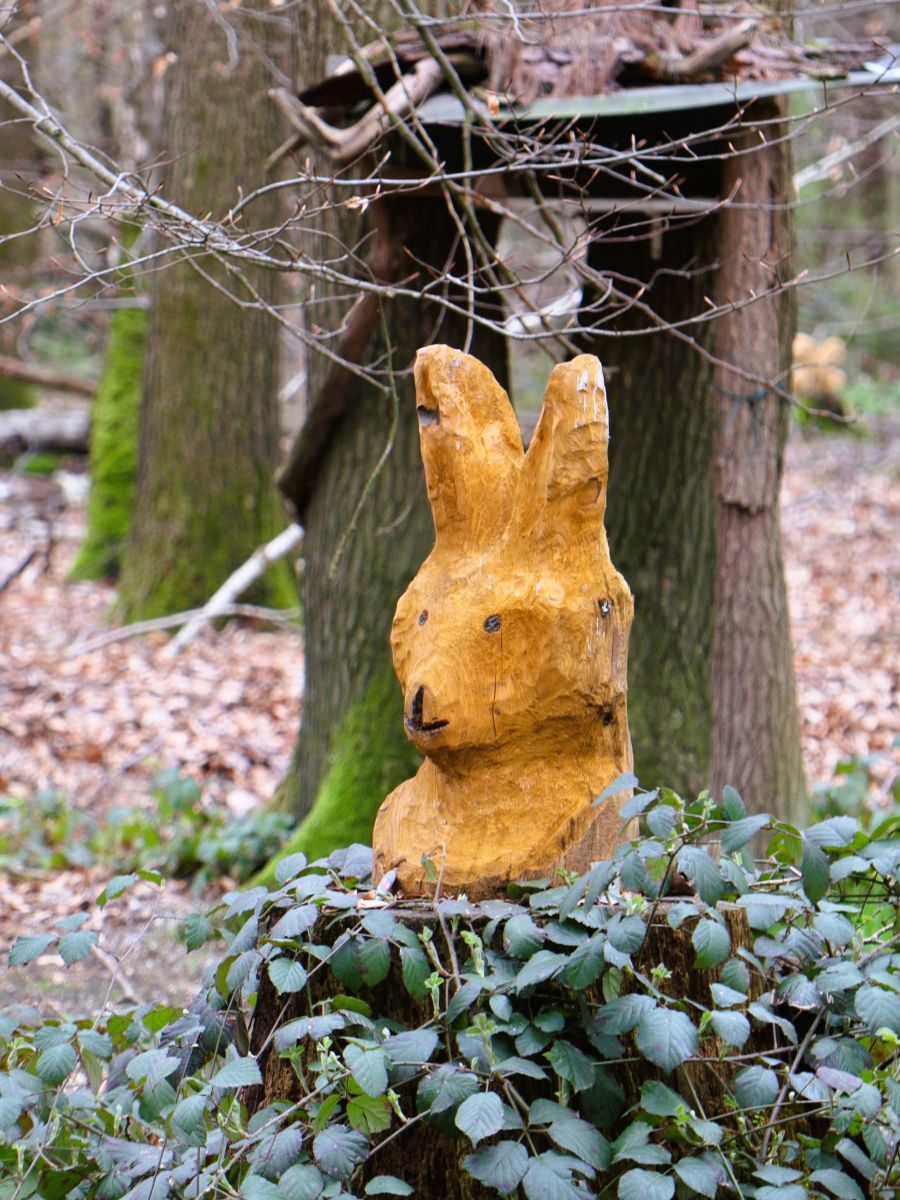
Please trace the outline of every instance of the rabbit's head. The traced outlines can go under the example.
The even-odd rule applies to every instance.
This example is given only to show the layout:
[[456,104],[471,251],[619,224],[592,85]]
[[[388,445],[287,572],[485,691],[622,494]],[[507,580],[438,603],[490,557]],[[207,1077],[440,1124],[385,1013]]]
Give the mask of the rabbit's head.
[[551,756],[561,736],[624,751],[628,744],[625,698],[627,639],[632,613],[631,593],[610,562],[603,522],[607,479],[608,414],[601,365],[593,356],[581,356],[553,370],[544,397],[543,411],[527,455],[509,399],[488,370],[477,360],[443,345],[419,351],[415,375],[422,452],[436,535],[434,548],[397,606],[391,637],[395,668],[404,693],[406,733],[425,756],[448,765],[459,755],[527,744],[532,754]]

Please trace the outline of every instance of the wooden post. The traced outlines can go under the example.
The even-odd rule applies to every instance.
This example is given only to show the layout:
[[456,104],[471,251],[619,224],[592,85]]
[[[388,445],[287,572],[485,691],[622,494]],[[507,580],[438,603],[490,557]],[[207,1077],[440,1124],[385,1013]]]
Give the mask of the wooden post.
[[424,894],[435,887],[422,855],[431,860],[443,890],[479,898],[503,890],[508,879],[552,877],[559,867],[582,872],[593,860],[608,857],[625,831],[617,813],[627,792],[592,807],[604,787],[633,764],[626,710],[627,649],[634,604],[627,584],[611,564],[603,520],[607,480],[608,414],[601,363],[587,354],[554,369],[545,393],[543,411],[527,455],[507,395],[482,363],[445,345],[419,351],[415,374],[422,454],[436,534],[435,546],[398,605],[391,636],[394,664],[403,691],[406,733],[426,758],[417,774],[390,794],[378,813],[374,833],[375,877],[394,869],[405,894]]

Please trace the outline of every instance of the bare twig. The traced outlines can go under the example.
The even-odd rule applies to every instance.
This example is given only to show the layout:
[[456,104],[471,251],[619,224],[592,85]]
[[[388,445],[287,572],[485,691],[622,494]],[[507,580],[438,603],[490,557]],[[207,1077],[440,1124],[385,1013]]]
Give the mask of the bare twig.
[[[94,652],[114,643],[147,634],[185,626],[192,621],[199,620],[206,611],[204,607],[130,624],[107,632],[85,642],[77,643],[69,650],[67,657],[74,657]],[[205,624],[217,617],[241,617],[266,621],[277,624],[292,624],[300,615],[301,609],[295,608],[282,610],[247,604],[226,603],[215,614],[201,623]]]
[[298,525],[292,524],[265,545],[257,549],[246,562],[233,572],[201,610],[190,619],[163,652],[163,658],[172,658],[197,635],[204,626],[224,614],[224,610],[272,564],[287,556],[301,545],[304,530]]

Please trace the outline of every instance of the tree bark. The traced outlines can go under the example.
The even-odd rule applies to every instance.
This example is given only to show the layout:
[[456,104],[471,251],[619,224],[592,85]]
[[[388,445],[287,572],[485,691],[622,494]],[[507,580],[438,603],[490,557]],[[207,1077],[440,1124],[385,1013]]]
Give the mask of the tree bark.
[[[433,528],[425,491],[410,367],[419,347],[437,342],[468,348],[507,386],[506,342],[427,301],[421,303],[384,297],[358,300],[337,348],[349,361],[367,366],[394,391],[391,395],[318,355],[309,356],[308,373],[311,412],[280,481],[305,528],[303,594],[306,658],[302,725],[292,759],[274,802],[305,819],[286,849],[317,855],[354,840],[369,841],[377,806],[400,781],[414,773],[420,759],[403,732],[402,695],[393,673],[388,638],[396,603],[432,546]],[[361,246],[369,236],[368,272],[387,283],[402,277],[407,286],[424,286],[445,272],[464,273],[465,265],[457,230],[443,196],[377,201],[363,220],[358,211],[332,207],[318,217],[319,245],[333,259],[341,246]],[[347,53],[347,45],[326,4],[317,1],[298,10],[298,78],[307,83],[323,76],[328,54]],[[346,299],[308,296],[307,323],[339,330],[347,319]],[[366,13],[388,30],[398,19],[390,3],[367,4]],[[497,221],[482,217],[482,231],[491,242],[497,238]],[[390,453],[373,483],[372,476],[394,428]],[[441,4],[421,6],[435,16]],[[360,31],[360,41],[371,41],[371,32]]]
[[[607,527],[613,561],[630,585],[635,598],[635,615],[629,650],[628,705],[637,776],[645,787],[665,784],[690,795],[708,784],[712,736],[710,684],[715,570],[714,501],[712,487],[712,364],[669,333],[583,340],[609,369],[610,469]],[[672,321],[702,310],[718,248],[716,218],[707,217],[689,226],[679,225],[663,235],[660,260],[652,239],[617,244],[600,236],[591,243],[588,262],[594,269],[648,284],[642,298],[663,320]],[[624,333],[647,326],[647,317],[632,307],[608,327]],[[700,345],[710,350],[714,331],[706,324],[695,332]]]
[[[299,816],[311,812],[290,848],[317,855],[351,841],[368,841],[376,810],[389,791],[416,769],[418,756],[404,734],[402,697],[392,671],[388,641],[395,605],[432,546],[434,534],[425,491],[411,372],[414,355],[421,346],[441,342],[463,347],[468,334],[466,318],[445,313],[434,302],[384,299],[373,305],[366,342],[357,348],[367,363],[398,372],[390,396],[345,371],[335,370],[322,393],[332,399],[341,388],[349,389],[353,401],[330,430],[311,489],[305,476],[295,480],[292,498],[306,497],[300,514],[306,530],[303,591],[306,643],[306,686],[301,733],[287,783]],[[383,203],[378,257],[390,280],[403,268],[407,286],[424,286],[434,273],[462,273],[464,266],[451,217],[443,199],[411,199]],[[505,340],[475,327],[470,348],[505,386],[507,375]],[[486,237],[496,238],[496,221],[481,224]],[[368,484],[390,441],[389,454],[372,484]],[[357,338],[351,327],[343,345]],[[356,317],[367,320],[361,305]]]
[[[273,482],[277,453],[278,324],[267,312],[242,308],[184,263],[153,276],[139,441],[139,466],[134,518],[120,579],[120,608],[127,620],[142,619],[203,604],[226,577],[283,524],[282,505]],[[263,180],[265,156],[278,139],[278,121],[266,93],[271,79],[255,46],[237,37],[235,61],[229,62],[227,37],[206,6],[189,0],[175,0],[167,28],[178,57],[168,68],[164,113],[165,191],[192,212],[220,215]],[[252,599],[274,606],[293,604],[294,595],[288,567],[280,563],[261,579]],[[277,201],[271,196],[253,204],[244,219],[254,229],[274,227],[278,219]],[[258,40],[267,26],[251,19],[255,10],[268,12],[268,4],[254,0],[244,18],[229,10],[228,20],[237,32]],[[197,265],[222,286],[249,302],[250,288],[206,257]],[[277,278],[271,273],[251,274],[244,277],[268,305],[277,301]]]
[[[724,194],[736,189],[736,202],[722,212],[722,261],[716,287],[720,302],[739,305],[718,322],[715,400],[715,467],[717,567],[712,692],[715,717],[711,781],[714,791],[731,782],[752,810],[767,810],[794,822],[801,820],[805,795],[788,606],[781,545],[779,495],[790,413],[788,402],[774,390],[789,379],[794,321],[794,292],[781,286],[791,275],[792,221],[789,209],[791,158],[784,131],[771,123],[766,129],[767,146],[750,132],[737,144],[742,153],[729,159],[724,167]],[[747,381],[730,368],[743,369],[767,382],[761,386]],[[776,119],[779,111],[773,107],[758,115]]]

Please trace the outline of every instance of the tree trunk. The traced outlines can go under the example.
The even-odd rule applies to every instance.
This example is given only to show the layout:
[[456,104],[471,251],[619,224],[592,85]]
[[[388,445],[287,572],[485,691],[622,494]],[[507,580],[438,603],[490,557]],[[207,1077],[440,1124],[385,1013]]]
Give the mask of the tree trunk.
[[[715,569],[714,508],[710,465],[712,458],[712,364],[669,333],[584,340],[609,370],[610,470],[607,527],[613,562],[629,583],[635,598],[635,616],[630,642],[628,677],[628,707],[637,776],[645,787],[665,784],[690,795],[708,784],[712,734],[710,687]],[[664,234],[660,261],[652,239],[619,244],[598,238],[590,246],[589,261],[592,268],[648,283],[642,298],[663,320],[675,320],[702,310],[717,249],[718,224],[713,216],[688,226],[681,225]],[[632,308],[610,327],[625,332],[648,325],[646,317]],[[704,324],[694,334],[705,350],[711,347],[713,330]]]
[[[354,840],[369,841],[378,805],[399,782],[414,773],[420,759],[404,734],[401,693],[392,669],[388,640],[395,605],[433,544],[433,528],[425,492],[411,375],[416,349],[438,341],[462,347],[471,332],[470,351],[486,363],[505,387],[508,373],[505,341],[441,310],[438,304],[386,298],[359,301],[337,349],[351,362],[365,365],[394,390],[391,395],[318,355],[309,356],[308,373],[311,411],[280,482],[305,527],[303,595],[305,630],[305,685],[301,733],[274,802],[305,819],[285,850],[317,855]],[[465,259],[445,199],[435,196],[380,201],[370,209],[376,229],[367,260],[372,277],[388,282],[403,277],[406,286],[424,286],[445,272],[465,273]],[[324,75],[327,55],[348,51],[345,40],[326,4],[310,3],[298,10],[298,76],[308,82]],[[331,207],[318,218],[319,243],[331,259],[339,246],[362,246],[368,229],[356,212]],[[308,323],[337,330],[347,318],[347,300],[319,295],[308,309]],[[366,14],[388,29],[398,21],[391,4],[367,5]],[[498,231],[496,220],[482,218],[483,235],[495,242]],[[369,482],[394,429],[390,454],[370,487]],[[441,4],[421,6],[435,16]]]
[[[726,207],[722,215],[722,261],[716,287],[720,302],[740,304],[717,323],[717,368],[715,396],[715,467],[717,566],[712,692],[715,717],[711,780],[714,791],[731,782],[752,810],[767,810],[794,822],[802,819],[805,785],[801,755],[789,616],[781,546],[779,501],[784,449],[789,427],[789,404],[773,390],[789,379],[794,319],[794,292],[781,289],[791,273],[792,221],[789,209],[791,156],[782,128],[769,124],[766,135],[771,145],[761,147],[756,133],[748,134],[737,146],[745,152],[726,161],[723,184],[725,195],[736,189],[737,204]],[[767,381],[760,387],[729,368],[739,368]],[[778,119],[774,106],[759,116]]]
[[104,368],[93,405],[90,450],[91,487],[87,504],[85,536],[70,574],[71,580],[113,578],[118,574],[122,552],[129,532],[135,484],[142,369],[147,319],[143,309],[123,307],[114,312],[110,321]]
[[[396,603],[431,548],[434,533],[424,485],[411,372],[417,348],[436,342],[465,345],[467,320],[441,311],[434,302],[384,299],[370,306],[368,338],[361,348],[366,361],[397,372],[392,396],[339,369],[326,384],[322,395],[332,397],[342,388],[352,391],[352,404],[332,426],[310,491],[307,477],[295,478],[289,496],[301,501],[305,540],[304,604],[306,659],[306,684],[302,728],[289,782],[298,815],[310,813],[289,846],[315,856],[352,841],[369,841],[377,806],[398,783],[415,771],[419,759],[404,733],[402,697],[391,666],[388,638]],[[407,286],[425,285],[434,273],[461,273],[465,268],[445,201],[414,198],[382,205],[378,274],[390,280],[403,271]],[[505,385],[507,374],[505,340],[475,328],[470,348]],[[483,233],[494,240],[497,222],[482,223]],[[384,467],[368,485],[391,440]],[[359,331],[351,325],[344,345],[354,342]],[[424,264],[411,281],[411,263]],[[367,315],[361,305],[356,314],[361,324]]]
[[[286,1054],[283,1058],[274,1045],[274,1033],[296,1019],[329,1012],[332,996],[349,993],[368,1005],[376,1026],[405,1029],[429,1027],[442,1031],[449,1047],[460,1034],[435,1016],[430,997],[414,1000],[405,987],[404,972],[395,955],[386,978],[375,986],[354,988],[327,969],[311,972],[306,988],[294,996],[277,992],[266,972],[260,972],[258,996],[253,1015],[250,1049],[257,1056],[263,1083],[243,1091],[242,1099],[252,1115],[273,1104],[302,1104],[309,1087]],[[376,1175],[393,1175],[410,1184],[416,1196],[455,1200],[489,1200],[498,1193],[481,1185],[463,1169],[462,1160],[472,1149],[447,1120],[445,1129],[433,1124],[405,1131],[393,1120],[354,1180],[360,1186]],[[632,1122],[642,1086],[648,1079],[660,1079],[662,1071],[625,1050],[615,1064],[598,1069],[595,1085],[569,1096],[570,1114],[590,1121],[611,1140]],[[641,957],[645,964],[665,964],[668,974],[659,984],[662,993],[712,1008],[711,985],[717,981],[720,970],[696,968],[697,951],[690,938],[697,925],[690,919],[673,928],[666,919],[670,905],[664,900],[649,925]],[[698,1114],[726,1121],[735,1063],[719,1061],[722,1045],[711,1038],[702,1042],[699,1056],[662,1078],[683,1096],[690,1096]],[[603,985],[600,981],[575,990],[558,982],[546,984],[524,1004],[558,1017],[576,990],[586,1013],[604,1003]],[[404,935],[403,944],[408,947],[424,931],[442,952],[445,937],[431,902],[409,901],[403,910],[393,910]],[[720,904],[719,911],[736,951],[753,943],[745,909],[732,904]],[[553,1083],[516,1077],[516,1087],[528,1101],[557,1098]],[[397,1087],[398,1104],[408,1117],[416,1113],[416,1078]],[[771,1030],[755,1031],[744,1047],[747,1051],[773,1050]],[[319,942],[332,943],[341,927],[321,922]],[[490,941],[488,920],[483,914],[471,921],[474,932]],[[304,1067],[314,1071],[317,1050],[310,1047],[304,1054]],[[609,1179],[600,1174],[592,1194],[601,1194]],[[760,987],[755,979],[749,998],[758,999]]]
[[[139,441],[139,466],[134,519],[120,580],[120,608],[127,619],[141,619],[200,605],[257,546],[271,538],[283,521],[282,505],[273,482],[277,453],[278,324],[266,312],[243,308],[184,263],[153,276]],[[178,58],[169,66],[163,120],[166,194],[190,211],[222,217],[242,193],[246,194],[264,180],[264,160],[279,137],[279,124],[266,92],[271,80],[256,48],[237,37],[235,62],[228,63],[229,41],[207,7],[191,0],[175,0],[167,29]],[[288,566],[279,563],[256,585],[254,600],[275,606],[290,605],[295,597]],[[250,291],[239,277],[226,273],[210,258],[200,258],[197,267],[239,299],[250,301]],[[271,228],[279,221],[275,195],[254,203],[244,216],[253,229]],[[267,26],[253,19],[253,11],[269,12],[263,0],[245,6],[246,32],[237,13],[228,13],[230,26],[258,41]],[[273,274],[246,272],[245,278],[268,305],[277,301],[277,279]]]

